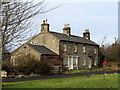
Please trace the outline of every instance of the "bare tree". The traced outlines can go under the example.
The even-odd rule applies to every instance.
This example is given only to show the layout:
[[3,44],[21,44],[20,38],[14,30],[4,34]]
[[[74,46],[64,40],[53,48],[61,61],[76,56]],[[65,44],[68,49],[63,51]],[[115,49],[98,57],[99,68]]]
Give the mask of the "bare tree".
[[1,22],[2,20],[2,45],[3,47],[7,46],[7,48],[10,48],[12,45],[12,48],[16,46],[18,46],[22,44],[24,42],[30,39],[35,35],[31,36],[30,34],[33,28],[34,28],[33,23],[31,23],[33,17],[37,16],[36,15],[45,13],[50,11],[60,6],[57,6],[47,10],[45,10],[45,2],[44,0],[36,4],[33,3],[33,1],[29,2],[20,2],[14,1],[7,3],[2,4],[2,14],[3,14],[2,18]]

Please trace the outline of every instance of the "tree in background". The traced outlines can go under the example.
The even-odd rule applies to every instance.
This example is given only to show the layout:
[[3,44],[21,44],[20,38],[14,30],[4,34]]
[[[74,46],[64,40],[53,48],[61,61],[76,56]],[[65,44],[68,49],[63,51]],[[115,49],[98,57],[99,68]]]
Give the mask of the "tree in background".
[[120,53],[119,55],[120,51],[119,53],[120,49],[120,46],[117,41],[115,37],[115,41],[112,45],[104,46],[103,44],[101,48],[100,46],[100,53],[99,51],[100,61],[100,66],[102,66],[103,61],[106,60],[108,62],[118,62],[119,59],[120,61]]
[[35,17],[37,15],[45,13],[50,11],[60,6],[57,6],[47,10],[45,10],[45,0],[44,0],[40,2],[35,4],[33,1],[27,2],[28,1],[24,2],[18,2],[15,0],[14,1],[12,0],[12,1],[5,3],[2,4],[2,8],[1,11],[3,16],[2,17],[1,24],[2,22],[2,45],[3,47],[7,47],[7,50],[9,47],[9,49],[14,47],[17,46],[17,47],[23,43],[23,42],[27,41],[33,37],[34,35],[31,36],[33,28],[35,28],[35,25],[31,22],[33,17]]

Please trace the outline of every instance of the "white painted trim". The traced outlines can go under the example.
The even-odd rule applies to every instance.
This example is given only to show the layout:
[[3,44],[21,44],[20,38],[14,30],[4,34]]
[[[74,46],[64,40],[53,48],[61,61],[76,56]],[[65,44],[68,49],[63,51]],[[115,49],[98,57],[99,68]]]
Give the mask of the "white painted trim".
[[91,68],[91,59],[89,62],[89,68]]
[[[77,67],[78,70],[78,60],[79,56],[77,55],[67,55],[68,59],[68,67],[69,69],[73,69],[73,67]],[[73,66],[73,57],[77,58],[76,59],[76,66]],[[71,56],[71,60],[70,62],[70,58]],[[70,64],[71,61],[71,66]],[[67,67],[67,66],[66,65],[66,67]]]

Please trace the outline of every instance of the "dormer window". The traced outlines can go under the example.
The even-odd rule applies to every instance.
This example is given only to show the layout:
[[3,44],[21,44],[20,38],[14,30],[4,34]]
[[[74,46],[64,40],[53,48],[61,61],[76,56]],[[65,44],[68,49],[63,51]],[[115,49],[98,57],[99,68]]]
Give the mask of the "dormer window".
[[87,47],[83,46],[83,53],[86,53],[86,48]]
[[77,45],[74,45],[74,52],[77,52]]
[[64,44],[64,51],[68,50],[67,49],[66,44]]

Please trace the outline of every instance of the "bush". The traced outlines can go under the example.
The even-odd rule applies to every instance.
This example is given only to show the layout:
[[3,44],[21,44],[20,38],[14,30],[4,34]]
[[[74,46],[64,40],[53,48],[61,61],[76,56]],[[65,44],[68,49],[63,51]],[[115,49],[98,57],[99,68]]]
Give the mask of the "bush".
[[9,62],[5,63],[3,63],[2,66],[2,70],[3,70],[7,71],[7,75],[14,74],[18,74],[18,72],[16,68],[16,66],[14,66]]
[[38,66],[37,66],[35,74],[45,75],[52,74],[52,71],[51,70],[53,69],[53,65],[49,63],[46,61],[42,61],[40,62],[39,62]]
[[42,61],[37,60],[34,56],[29,54],[30,55],[18,57],[17,60],[17,68],[16,68],[20,74],[30,75],[31,73],[36,74],[44,75],[51,74],[52,66],[52,64],[49,64],[51,63],[46,60],[42,60]]

